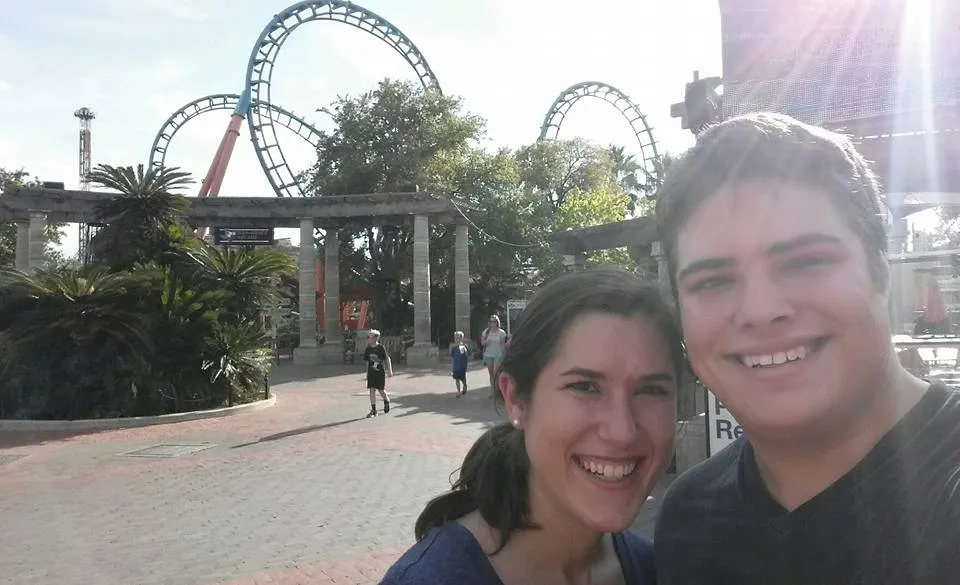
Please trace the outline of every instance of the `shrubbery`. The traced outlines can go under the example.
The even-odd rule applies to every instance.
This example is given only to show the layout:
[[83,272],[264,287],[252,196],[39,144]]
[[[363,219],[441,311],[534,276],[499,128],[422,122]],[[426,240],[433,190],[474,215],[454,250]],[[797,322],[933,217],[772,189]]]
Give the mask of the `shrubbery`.
[[99,210],[105,224],[91,242],[96,262],[82,269],[27,274],[11,269],[0,270],[0,418],[68,419],[151,415],[211,408],[251,401],[263,396],[273,358],[268,338],[258,321],[263,308],[278,302],[281,277],[295,273],[295,261],[275,250],[222,249],[202,243],[180,222],[186,199],[169,191],[191,181],[176,169],[147,171],[101,165],[93,174],[94,181],[121,192]]

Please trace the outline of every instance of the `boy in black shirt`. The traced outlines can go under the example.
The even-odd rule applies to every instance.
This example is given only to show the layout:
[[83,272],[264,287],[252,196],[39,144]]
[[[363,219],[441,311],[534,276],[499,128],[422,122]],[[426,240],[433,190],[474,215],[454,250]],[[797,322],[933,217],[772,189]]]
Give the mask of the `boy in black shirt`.
[[699,378],[736,417],[746,434],[727,449],[679,477],[663,499],[655,537],[660,585],[941,585],[960,583],[960,395],[942,384],[925,382],[907,372],[896,357],[889,319],[887,244],[878,182],[848,139],[778,114],[756,114],[726,121],[698,136],[698,143],[670,171],[657,200],[657,221],[679,307],[687,352]]
[[385,389],[385,379],[387,375],[393,377],[392,363],[389,356],[384,348],[379,342],[380,334],[379,330],[371,329],[367,339],[368,345],[365,349],[363,358],[367,365],[367,386],[369,393],[371,408],[366,418],[377,416],[376,395],[378,391],[383,400],[384,406],[383,410],[386,415],[390,409],[390,401]]

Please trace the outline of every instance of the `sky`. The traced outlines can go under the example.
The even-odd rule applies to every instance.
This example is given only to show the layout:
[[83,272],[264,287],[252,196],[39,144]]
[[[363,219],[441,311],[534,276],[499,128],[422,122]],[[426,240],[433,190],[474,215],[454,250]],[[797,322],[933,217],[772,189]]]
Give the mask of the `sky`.
[[[78,121],[72,113],[80,107],[92,108],[92,164],[134,165],[148,160],[151,143],[167,117],[191,100],[213,93],[240,93],[244,87],[247,62],[256,40],[273,15],[294,3],[287,0],[37,0],[33,2],[4,2],[0,35],[0,168],[23,169],[45,181],[63,181],[67,188],[78,188]],[[719,10],[717,0],[606,0],[591,4],[562,0],[474,0],[458,3],[441,0],[362,0],[356,3],[394,24],[419,48],[447,93],[463,97],[465,109],[487,119],[488,145],[515,147],[535,141],[550,105],[565,88],[582,81],[601,81],[622,89],[646,116],[662,149],[676,153],[690,147],[694,138],[669,116],[670,104],[682,101],[684,86],[698,69],[703,77],[721,73]],[[272,83],[272,101],[324,130],[324,116],[315,111],[343,95],[360,95],[385,78],[417,80],[414,70],[391,47],[370,34],[339,22],[310,22],[293,32],[278,53]],[[191,172],[199,182],[210,163],[231,114],[226,110],[203,114],[184,126],[172,141],[165,163]],[[639,154],[632,131],[617,109],[600,99],[578,101],[563,123],[560,138],[582,137],[601,144],[618,143]],[[244,124],[219,196],[271,196],[272,192],[257,159]],[[310,167],[313,152],[300,138],[280,127],[279,141],[294,171]],[[76,226],[70,226],[63,248],[68,256],[77,250]],[[295,230],[282,230],[280,237],[296,236]]]

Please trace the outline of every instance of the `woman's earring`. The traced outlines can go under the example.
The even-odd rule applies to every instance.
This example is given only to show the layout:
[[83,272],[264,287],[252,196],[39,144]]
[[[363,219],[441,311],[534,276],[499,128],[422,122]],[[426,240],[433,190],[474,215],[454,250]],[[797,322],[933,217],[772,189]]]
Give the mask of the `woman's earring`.
[[520,419],[512,419],[512,421],[511,422],[514,427],[519,428],[520,421],[518,420]]

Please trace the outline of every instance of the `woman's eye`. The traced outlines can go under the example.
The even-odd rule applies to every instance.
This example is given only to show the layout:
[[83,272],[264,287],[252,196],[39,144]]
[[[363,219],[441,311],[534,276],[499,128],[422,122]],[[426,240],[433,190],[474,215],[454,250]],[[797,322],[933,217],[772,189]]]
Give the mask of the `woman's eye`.
[[568,388],[572,389],[578,392],[587,393],[594,393],[598,391],[598,389],[595,383],[591,381],[583,381],[579,382],[575,382],[568,385]]

